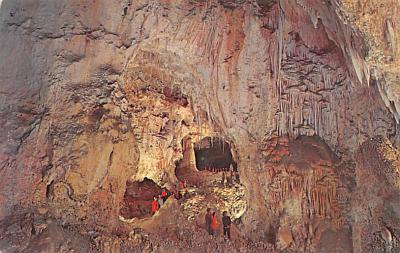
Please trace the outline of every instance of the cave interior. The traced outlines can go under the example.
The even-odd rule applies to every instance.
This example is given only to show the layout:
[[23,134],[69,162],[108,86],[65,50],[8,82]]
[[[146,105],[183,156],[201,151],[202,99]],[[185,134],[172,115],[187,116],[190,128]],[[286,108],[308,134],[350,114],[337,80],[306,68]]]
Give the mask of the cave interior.
[[212,171],[212,169],[220,171],[228,171],[232,165],[233,170],[237,171],[237,165],[233,158],[230,144],[221,138],[219,137],[214,138],[212,137],[206,137],[195,143],[194,148],[196,162],[196,166],[197,170],[201,171],[206,170]]

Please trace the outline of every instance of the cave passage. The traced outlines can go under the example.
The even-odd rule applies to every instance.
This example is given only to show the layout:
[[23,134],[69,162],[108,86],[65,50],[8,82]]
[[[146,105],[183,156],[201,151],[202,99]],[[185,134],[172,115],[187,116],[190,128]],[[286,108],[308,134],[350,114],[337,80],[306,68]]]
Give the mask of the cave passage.
[[228,171],[231,165],[236,172],[237,166],[232,156],[230,144],[225,141],[221,138],[206,137],[194,144],[194,149],[196,161],[196,166],[199,171],[208,170],[223,170]]
[[154,196],[159,196],[162,192],[162,188],[157,185],[156,183],[149,179],[145,178],[142,182],[127,182],[126,186],[126,190],[124,196],[122,206],[120,212],[121,216],[127,219],[138,218],[143,218],[151,216],[151,205]]

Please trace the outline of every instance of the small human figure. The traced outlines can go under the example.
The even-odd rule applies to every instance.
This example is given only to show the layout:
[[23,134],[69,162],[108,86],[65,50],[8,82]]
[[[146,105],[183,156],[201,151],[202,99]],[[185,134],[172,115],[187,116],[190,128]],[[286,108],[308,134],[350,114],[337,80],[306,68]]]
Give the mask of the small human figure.
[[224,210],[222,219],[223,227],[223,232],[224,236],[227,236],[229,240],[231,238],[230,235],[230,230],[231,220],[229,216],[228,215],[227,211],[225,211]]
[[163,204],[163,199],[161,195],[158,195],[158,204],[160,209]]
[[211,229],[211,231],[212,235],[216,235],[216,233],[218,226],[216,214],[214,211],[212,214]]
[[165,189],[163,189],[161,195],[163,202],[164,204],[166,201],[167,197],[167,193]]
[[206,210],[205,221],[206,229],[209,234],[212,235],[211,227],[212,219],[211,208],[207,208]]
[[225,186],[226,180],[226,176],[224,171],[222,174],[222,181],[221,182],[222,186]]
[[155,197],[154,195],[151,207],[152,214],[155,214],[157,212],[158,208],[158,203],[156,195]]

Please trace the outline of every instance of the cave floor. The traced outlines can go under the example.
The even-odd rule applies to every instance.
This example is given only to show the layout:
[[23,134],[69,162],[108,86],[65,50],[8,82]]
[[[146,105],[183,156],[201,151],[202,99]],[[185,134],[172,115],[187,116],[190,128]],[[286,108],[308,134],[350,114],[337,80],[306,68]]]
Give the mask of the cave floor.
[[[192,187],[188,187],[180,191],[185,196],[178,200],[174,198],[170,197],[157,213],[149,218],[141,219],[123,220],[131,227],[130,239],[145,252],[149,249],[151,243],[151,249],[156,252],[275,252],[272,245],[265,243],[253,242],[247,239],[240,231],[240,223],[234,221],[231,228],[231,241],[222,236],[222,231],[220,206],[230,204],[238,198],[245,203],[241,195],[243,190],[241,185],[234,185],[231,187],[220,187],[216,186],[205,189]],[[218,223],[218,229],[215,236],[209,236],[205,228],[204,219],[205,211],[208,206],[217,211]]]
[[[245,238],[241,233],[239,228],[241,224],[240,219],[246,209],[245,191],[244,186],[237,182],[223,185],[222,182],[222,172],[197,171],[186,175],[182,178],[188,183],[186,187],[180,190],[181,198],[177,199],[172,196],[168,198],[166,202],[153,216],[142,219],[126,219],[120,216],[119,220],[133,228],[131,236],[142,238],[143,234],[147,234],[157,242],[159,247],[163,249],[169,248],[173,253],[176,249],[197,248],[203,253],[204,247],[208,248],[208,252],[240,252],[242,246],[244,253],[248,247],[253,247],[255,253],[258,246],[263,253],[266,248],[272,249],[271,245],[265,244],[256,246],[249,242]],[[205,228],[204,220],[206,209],[209,207],[217,213],[218,225],[217,235],[213,237],[208,234]],[[222,212],[227,210],[233,221],[231,231],[231,241],[226,241],[222,234]]]

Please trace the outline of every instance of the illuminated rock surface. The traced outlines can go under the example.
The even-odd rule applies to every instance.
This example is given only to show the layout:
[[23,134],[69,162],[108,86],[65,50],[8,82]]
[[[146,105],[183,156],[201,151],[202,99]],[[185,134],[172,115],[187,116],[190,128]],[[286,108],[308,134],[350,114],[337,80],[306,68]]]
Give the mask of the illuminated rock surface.
[[[400,252],[399,164],[397,123],[399,119],[399,32],[398,1],[352,0],[221,0],[139,1],[120,0],[76,1],[2,0],[0,11],[0,252],[157,252]],[[232,242],[224,242],[220,230],[217,239],[211,240],[204,228],[205,207],[216,209],[219,222],[222,211],[227,210],[233,219]],[[172,195],[153,217],[150,213],[151,200],[165,188],[170,194],[181,188],[179,180],[186,182],[177,199]]]

